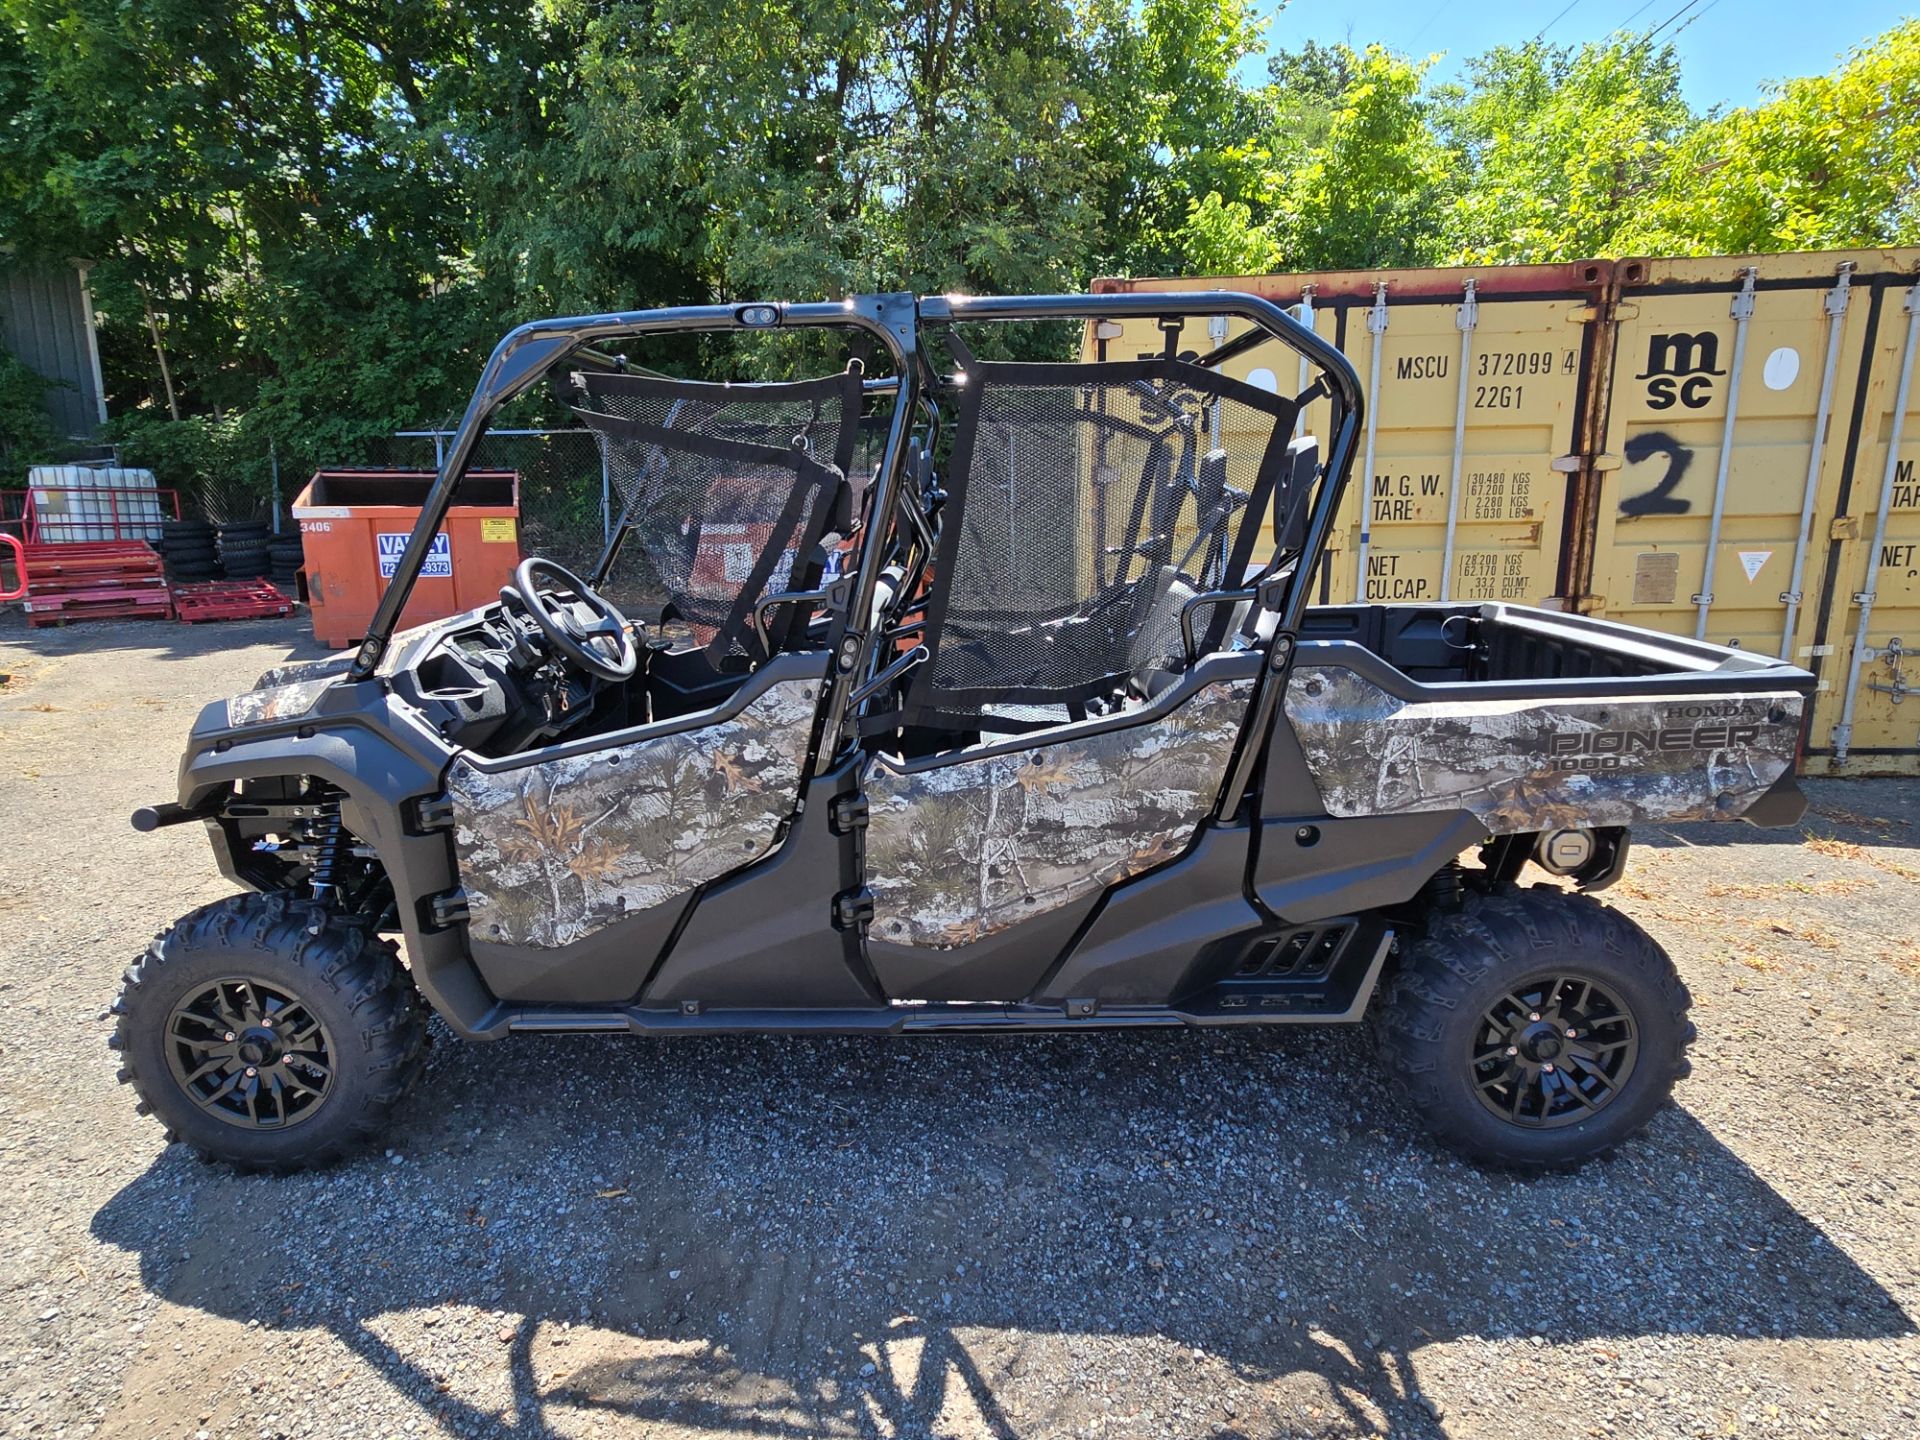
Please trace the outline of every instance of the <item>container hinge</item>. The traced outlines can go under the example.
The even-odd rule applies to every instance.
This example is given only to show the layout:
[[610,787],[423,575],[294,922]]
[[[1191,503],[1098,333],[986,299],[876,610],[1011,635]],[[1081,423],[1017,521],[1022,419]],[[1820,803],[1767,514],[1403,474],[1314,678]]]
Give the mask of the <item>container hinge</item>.
[[454,807],[450,795],[441,794],[432,796],[421,797],[414,802],[416,828],[424,833],[452,829],[455,823]]
[[470,919],[469,901],[463,888],[457,888],[433,895],[428,901],[431,920],[436,928],[446,928],[465,923]]
[[832,915],[834,927],[843,930],[864,928],[872,922],[875,912],[875,901],[873,892],[865,886],[837,893],[834,898]]
[[835,797],[830,806],[829,817],[831,831],[837,835],[846,835],[868,827],[870,812],[869,801],[863,793]]
[[1756,293],[1755,289],[1758,271],[1756,267],[1749,266],[1742,269],[1742,285],[1730,302],[1730,317],[1738,321],[1752,318],[1755,309]]
[[1846,313],[1850,296],[1850,282],[1857,265],[1852,261],[1843,261],[1836,268],[1836,285],[1826,295],[1824,303],[1825,312],[1829,317],[1838,318]]
[[1079,1019],[1090,1018],[1098,1014],[1099,1002],[1094,998],[1070,998],[1064,1002],[1063,1009],[1068,1018]]

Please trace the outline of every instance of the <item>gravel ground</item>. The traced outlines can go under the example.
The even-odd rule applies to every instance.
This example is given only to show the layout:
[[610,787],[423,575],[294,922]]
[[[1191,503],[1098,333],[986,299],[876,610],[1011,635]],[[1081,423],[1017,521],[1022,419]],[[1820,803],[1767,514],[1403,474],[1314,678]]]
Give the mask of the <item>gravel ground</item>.
[[1672,949],[1697,998],[1696,1074],[1645,1137],[1577,1175],[1530,1181],[1484,1173],[1434,1152],[1382,1085],[1359,1036],[1346,1030],[878,1040],[523,1038],[471,1047],[443,1035],[386,1151],[314,1177],[241,1179],[168,1148],[114,1080],[105,1009],[124,963],[165,920],[224,892],[201,837],[185,828],[139,837],[124,819],[137,804],[170,797],[180,742],[198,706],[309,646],[297,624],[103,624],[31,633],[13,616],[0,627],[0,811],[0,1436],[518,1436],[1836,1436],[1908,1440],[1920,1432],[1916,1015],[1920,784],[1883,781],[1811,784],[1818,815],[1801,834],[1702,828],[1647,834],[1615,899]]

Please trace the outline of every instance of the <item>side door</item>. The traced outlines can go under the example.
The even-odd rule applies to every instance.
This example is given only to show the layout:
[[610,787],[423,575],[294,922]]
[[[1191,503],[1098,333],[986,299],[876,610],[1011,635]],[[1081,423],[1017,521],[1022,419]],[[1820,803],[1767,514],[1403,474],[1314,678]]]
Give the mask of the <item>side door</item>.
[[625,506],[614,547],[642,571],[676,620],[661,628],[626,697],[634,725],[506,757],[461,753],[447,775],[474,956],[495,995],[509,1001],[596,1004],[630,1000],[638,993],[697,892],[771,854],[799,806],[819,721],[830,657],[821,638],[809,630],[810,602],[768,603],[816,587],[836,528],[843,528],[849,499],[845,471],[857,434],[862,392],[858,373],[794,383],[718,385],[625,374],[576,375],[578,414],[601,438],[610,477]]
[[1263,659],[1240,581],[1273,559],[1271,541],[1300,495],[1288,462],[1294,403],[1185,361],[1161,359],[1093,364],[969,363],[947,475],[924,643],[930,654],[909,679],[898,734],[875,745],[864,784],[869,806],[865,880],[875,902],[866,948],[879,983],[895,999],[1014,1001],[1030,995],[1110,888],[1183,855],[1214,811],[1244,727]]

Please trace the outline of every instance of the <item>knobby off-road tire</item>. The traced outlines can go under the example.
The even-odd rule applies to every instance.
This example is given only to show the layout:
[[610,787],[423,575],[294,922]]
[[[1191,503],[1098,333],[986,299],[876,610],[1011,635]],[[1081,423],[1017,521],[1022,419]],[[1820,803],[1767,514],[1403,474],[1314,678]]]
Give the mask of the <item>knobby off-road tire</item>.
[[1438,915],[1405,956],[1374,1022],[1380,1055],[1417,1114],[1441,1142],[1475,1161],[1524,1170],[1570,1169],[1607,1151],[1642,1129],[1691,1069],[1685,1052],[1697,1033],[1687,1017],[1691,998],[1664,950],[1628,917],[1588,897],[1544,888],[1468,898],[1462,910]]
[[392,943],[332,917],[312,902],[279,895],[240,895],[195,910],[159,935],[128,971],[112,1011],[119,1019],[108,1044],[124,1057],[118,1078],[139,1093],[141,1111],[158,1117],[169,1141],[182,1141],[203,1157],[246,1170],[290,1171],[328,1164],[377,1136],[422,1069],[426,1013]]

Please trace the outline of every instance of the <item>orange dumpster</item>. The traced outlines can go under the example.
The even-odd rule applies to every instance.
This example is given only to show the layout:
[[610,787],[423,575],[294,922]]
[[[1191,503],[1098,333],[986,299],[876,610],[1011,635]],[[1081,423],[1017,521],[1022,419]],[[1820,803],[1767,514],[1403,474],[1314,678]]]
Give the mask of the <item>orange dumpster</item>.
[[[291,507],[303,541],[303,576],[317,641],[342,649],[361,640],[408,541],[434,477],[431,472],[363,469],[334,469],[317,471]],[[398,623],[405,627],[465,611],[491,601],[520,561],[518,473],[507,471],[470,471],[464,478]]]

